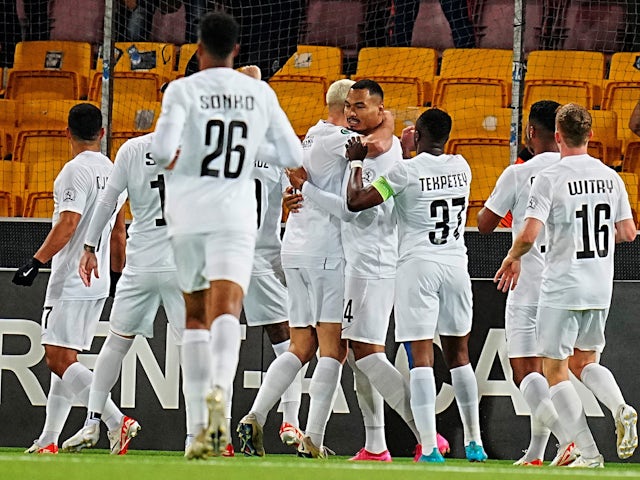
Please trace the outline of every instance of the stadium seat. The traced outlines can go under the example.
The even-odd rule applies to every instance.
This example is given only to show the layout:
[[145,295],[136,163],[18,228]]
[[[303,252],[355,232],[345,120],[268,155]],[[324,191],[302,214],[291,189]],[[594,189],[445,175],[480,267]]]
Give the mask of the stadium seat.
[[[161,97],[160,88],[163,82],[156,74],[148,72],[114,72],[111,78],[113,82],[113,96],[115,100],[126,101],[137,100],[150,101],[160,101]],[[97,72],[93,75],[90,87],[88,97],[90,101],[100,102],[102,97],[102,72]]]
[[143,132],[128,131],[130,132],[123,131],[113,132],[109,141],[109,157],[115,162],[116,154],[119,149],[127,140],[144,134]]
[[424,107],[409,106],[409,107],[388,109],[392,114],[394,118],[394,135],[401,137],[402,131],[405,128],[409,126],[414,126],[418,118],[428,108]]
[[[470,188],[470,192],[466,226],[470,227],[477,226],[477,215],[492,192],[499,177],[507,166],[499,165],[486,164],[476,161],[469,161],[472,177]],[[470,158],[465,155],[466,160]]]
[[13,69],[9,73],[5,97],[10,99],[23,98],[78,99],[86,97],[88,89],[88,78],[91,66],[91,44],[83,42],[47,41],[20,42],[16,45]]
[[295,77],[302,76],[312,78],[325,84],[325,92],[329,84],[336,80],[344,77],[342,74],[342,52],[340,48],[323,46],[307,45],[298,45],[296,53],[275,73],[274,77],[282,77],[280,76]]
[[[56,167],[51,169],[47,178],[52,181],[62,165],[72,158],[69,143],[64,130],[23,130],[18,133],[14,148],[13,161],[25,163],[25,173],[27,180],[27,189],[30,183],[36,179],[32,171],[32,166],[37,163],[42,165],[48,162]],[[29,191],[34,191],[31,187]],[[48,188],[53,189],[52,185]]]
[[173,79],[181,77],[185,75],[186,69],[189,62],[197,50],[197,44],[183,44],[179,49],[179,57],[177,69],[173,75]]
[[25,164],[11,161],[0,161],[0,217],[5,217],[18,216],[22,215],[22,200],[24,195],[25,179]]
[[311,96],[284,95],[278,94],[280,104],[287,116],[296,134],[301,140],[305,136],[309,128],[314,125],[321,119],[326,118],[327,110],[324,99],[325,98],[318,94]]
[[[70,100],[58,100],[39,99],[18,103],[17,114],[17,122],[19,130],[62,130],[66,128],[68,120],[68,115],[71,108],[80,103],[87,103],[86,101]],[[89,102],[94,104],[97,108],[101,108],[99,104],[95,102]]]
[[447,106],[447,112],[452,118],[452,128],[450,138],[497,138],[504,139],[508,141],[510,137],[510,132],[512,109],[508,108],[492,107],[487,107],[479,106],[475,108],[467,108],[465,98],[460,102],[455,102]]
[[[145,42],[115,42],[116,54],[116,61],[114,69],[115,73],[121,72],[142,73],[152,73],[158,76],[161,82],[166,82],[173,78],[174,67],[176,55],[174,45],[167,43]],[[140,59],[132,58],[132,52],[129,51],[135,46]],[[136,65],[135,61],[139,61]]]
[[638,224],[639,216],[639,184],[638,182],[639,178],[638,174],[629,172],[619,172],[619,174],[624,181],[632,211],[634,220],[637,226]]
[[117,97],[114,101],[112,111],[112,132],[136,132],[139,134],[153,131],[161,110],[161,103],[150,101],[120,101]]
[[14,100],[4,99],[0,99],[0,127],[4,134],[4,138],[0,140],[2,142],[3,146],[2,158],[4,159],[12,153],[17,127],[17,117],[18,103]]
[[440,76],[436,78],[436,85],[432,105],[446,109],[451,102],[460,102],[460,99],[467,99],[467,106],[472,108],[479,105],[498,107],[509,107],[510,96],[513,54],[512,50],[486,49],[447,49],[443,53]]
[[621,143],[617,136],[617,115],[614,111],[591,110],[593,137],[589,140],[588,149],[590,155],[600,159],[606,164],[612,166],[619,166],[621,163]]
[[591,109],[601,104],[602,92],[601,92],[605,68],[605,61],[604,54],[596,52],[547,50],[531,52],[528,57],[523,100],[523,108],[528,110],[537,101],[545,99],[554,100],[562,104],[571,102],[579,104]]
[[374,80],[380,84],[384,91],[385,97],[384,103],[386,108],[400,108],[410,106],[423,106],[431,103],[434,78],[437,68],[438,55],[435,49],[411,47],[371,47],[360,49],[358,56],[357,70],[351,78],[358,80],[365,78]]
[[43,218],[51,218],[54,209],[53,190],[53,185],[55,178],[66,162],[59,159],[50,159],[37,161],[31,165],[27,174],[27,186],[25,192],[25,196],[24,217]]

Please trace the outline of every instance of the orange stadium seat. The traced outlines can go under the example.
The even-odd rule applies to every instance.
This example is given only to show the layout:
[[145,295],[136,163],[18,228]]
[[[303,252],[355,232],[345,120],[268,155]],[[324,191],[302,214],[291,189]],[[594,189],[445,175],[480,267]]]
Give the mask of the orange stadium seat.
[[461,99],[468,99],[468,107],[475,107],[479,105],[498,107],[509,107],[510,98],[513,52],[509,50],[489,49],[464,49],[447,49],[443,53],[440,76],[436,78],[436,86],[433,101],[434,106],[446,109],[450,103],[455,102],[459,103]]
[[[115,42],[116,54],[116,60],[114,72],[149,73],[157,75],[161,82],[172,80],[176,55],[174,45],[167,43],[145,42]],[[134,45],[140,57],[139,62],[136,64],[132,58],[132,54],[130,51]]]
[[281,106],[285,112],[295,132],[300,138],[304,138],[309,128],[314,125],[321,119],[326,117],[327,113],[324,96],[318,90],[315,95],[306,96],[290,95],[284,95],[278,92],[279,101]]
[[[70,109],[74,106],[80,103],[87,103],[76,100],[59,100],[37,99],[29,101],[19,102],[17,110],[17,121],[19,130],[62,130],[66,128]],[[99,104],[95,102],[89,102],[94,104],[97,108],[101,108]]]
[[0,161],[0,216],[9,217],[22,215],[22,200],[24,195],[25,179],[25,164],[11,161]]
[[386,108],[399,108],[411,106],[424,106],[432,101],[433,83],[437,68],[438,55],[434,49],[413,47],[370,47],[361,49],[358,54],[357,70],[351,78],[358,80],[365,78],[371,79],[379,83],[383,89],[385,96],[384,103]]
[[47,218],[51,218],[54,209],[53,192],[53,185],[55,178],[66,162],[59,159],[46,160],[38,161],[32,164],[27,175],[27,186],[25,192],[25,200],[24,217]]
[[5,158],[12,153],[13,147],[13,143],[15,138],[17,127],[17,115],[18,106],[16,100],[0,99],[0,129],[2,129],[4,135],[1,140],[3,147],[2,158]]
[[326,90],[331,82],[344,77],[342,74],[342,60],[343,58],[341,49],[337,47],[333,47],[310,45],[298,45],[296,53],[291,57],[287,61],[275,74],[272,78],[277,77],[293,77],[292,80],[296,77],[303,76],[317,81],[323,84]]
[[23,98],[78,99],[86,97],[88,88],[88,78],[91,67],[91,44],[82,42],[78,42],[52,41],[38,41],[20,42],[16,45],[13,69],[9,73],[5,97],[10,99]]
[[[114,72],[111,77],[113,84],[113,98],[122,101],[129,101],[132,99],[150,101],[160,101],[161,97],[160,88],[163,82],[156,74],[148,72]],[[92,78],[88,96],[88,100],[97,102],[101,101],[102,95],[102,82],[103,76],[101,72],[96,72]]]
[[589,142],[588,147],[589,154],[594,157],[598,158],[608,165],[617,166],[621,165],[621,143],[617,136],[617,115],[614,111],[591,110],[593,136]]
[[426,111],[427,107],[423,107],[409,106],[410,107],[398,108],[393,108],[387,109],[394,115],[394,135],[401,137],[402,131],[405,128],[409,126],[415,126],[416,121],[423,112]]
[[153,131],[161,110],[161,102],[147,101],[130,101],[122,102],[117,97],[114,101],[112,111],[112,132],[132,132],[145,133]]
[[546,50],[531,52],[528,57],[523,100],[523,108],[528,110],[537,101],[545,99],[554,100],[562,104],[571,102],[579,104],[591,109],[601,104],[602,91],[601,92],[605,69],[605,58],[603,53],[597,52]]
[[478,106],[477,108],[469,108],[466,104],[466,98],[461,101],[450,104],[446,110],[452,118],[452,128],[450,138],[497,138],[504,139],[508,141],[510,137],[510,133],[512,109],[508,108]]
[[183,44],[179,49],[179,57],[177,69],[173,76],[174,79],[184,76],[189,62],[197,50],[197,44]]
[[29,182],[34,180],[35,178],[31,170],[33,165],[37,163],[43,165],[47,162],[55,167],[50,169],[48,179],[53,180],[63,164],[72,158],[69,143],[64,130],[25,130],[19,132],[15,144],[13,156],[13,161],[25,163],[27,183],[27,188],[29,188]]

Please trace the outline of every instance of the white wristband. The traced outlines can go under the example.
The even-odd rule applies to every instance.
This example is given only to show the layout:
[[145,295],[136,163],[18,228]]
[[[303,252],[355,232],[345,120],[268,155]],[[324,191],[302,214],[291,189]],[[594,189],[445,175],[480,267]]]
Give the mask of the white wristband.
[[351,169],[358,168],[362,168],[363,166],[363,161],[359,160],[352,160],[354,161],[350,161],[350,167]]

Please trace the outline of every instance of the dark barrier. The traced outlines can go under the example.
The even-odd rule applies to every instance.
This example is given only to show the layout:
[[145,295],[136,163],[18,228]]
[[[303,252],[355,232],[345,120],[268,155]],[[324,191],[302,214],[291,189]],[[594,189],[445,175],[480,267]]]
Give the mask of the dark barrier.
[[[0,272],[2,291],[0,306],[0,425],[0,446],[29,446],[43,426],[45,397],[49,383],[49,374],[42,358],[43,352],[40,342],[40,310],[48,274],[42,273],[29,290],[10,284],[11,272]],[[525,402],[511,381],[505,349],[503,325],[504,298],[489,280],[475,280],[474,285],[474,326],[470,342],[471,357],[479,383],[481,423],[484,445],[491,458],[519,458],[528,441],[529,419]],[[148,341],[137,339],[133,350],[126,359],[121,379],[113,392],[113,399],[142,424],[143,430],[133,444],[134,449],[181,450],[184,442],[184,406],[181,398],[178,351],[171,338],[166,337],[165,318],[162,312],[158,316],[155,339]],[[602,361],[614,372],[629,403],[640,405],[640,387],[635,380],[635,370],[627,368],[636,344],[635,316],[640,306],[637,282],[616,282],[612,307],[607,330],[608,342]],[[245,333],[235,385],[233,420],[234,425],[250,407],[260,381],[260,372],[264,371],[274,356],[260,329],[252,328]],[[334,412],[327,429],[326,444],[340,454],[353,454],[363,446],[364,431],[354,391],[351,370],[345,366],[341,391],[337,398]],[[438,385],[438,430],[451,441],[453,457],[464,456],[462,430],[448,374],[437,354],[436,373]],[[608,461],[616,460],[614,423],[611,416],[583,387],[579,389],[597,442]],[[396,413],[387,409],[387,439],[392,455],[410,456],[416,443]],[[289,451],[280,443],[277,433],[282,416],[274,411],[269,417],[265,430],[266,452],[283,453]],[[67,439],[84,423],[85,409],[74,408],[60,440]],[[92,367],[109,326],[103,323],[90,353],[82,355],[82,361]],[[388,354],[399,367],[406,370],[405,352],[392,341],[392,331],[388,337]],[[314,367],[313,363],[308,370],[300,417],[304,426],[308,408],[308,383]],[[551,458],[555,451],[552,439],[546,457]],[[106,438],[102,438],[99,447],[107,447]]]

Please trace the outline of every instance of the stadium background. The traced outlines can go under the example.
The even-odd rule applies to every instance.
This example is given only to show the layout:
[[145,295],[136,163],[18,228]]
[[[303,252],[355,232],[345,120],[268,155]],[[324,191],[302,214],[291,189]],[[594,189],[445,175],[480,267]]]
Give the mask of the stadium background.
[[[584,104],[592,110],[595,134],[591,152],[619,171],[626,183],[635,213],[638,209],[638,177],[640,166],[640,140],[628,128],[629,117],[640,96],[640,8],[636,1],[526,1],[488,0],[407,2],[383,0],[357,1],[257,1],[153,0],[140,2],[113,0],[0,1],[0,195],[0,313],[0,423],[0,446],[28,446],[41,427],[49,378],[39,347],[39,318],[47,275],[41,275],[32,289],[26,290],[10,285],[10,271],[32,255],[50,228],[53,179],[70,154],[63,132],[69,107],[81,101],[92,101],[102,109],[108,131],[103,148],[113,157],[125,139],[152,131],[160,109],[160,84],[184,74],[194,53],[192,23],[186,20],[201,8],[227,8],[241,21],[243,50],[237,64],[258,63],[300,136],[325,113],[323,95],[331,81],[346,76],[378,79],[386,92],[385,105],[395,114],[397,134],[431,104],[447,110],[455,120],[448,151],[462,153],[472,165],[473,178],[466,237],[474,289],[474,327],[471,350],[480,384],[483,438],[491,458],[518,458],[528,439],[528,418],[517,390],[506,379],[502,330],[504,299],[489,282],[511,240],[508,231],[481,238],[475,229],[475,217],[503,168],[513,162],[521,148],[522,117],[533,102],[543,98]],[[163,362],[174,359],[166,341],[163,322],[150,345],[158,368],[142,345],[129,360],[114,395],[145,427],[134,448],[181,450],[184,430],[183,413],[175,371]],[[640,390],[629,367],[636,342],[634,315],[638,310],[638,242],[617,247],[614,298],[607,334],[610,343],[602,359],[616,375],[629,402],[638,406]],[[265,370],[273,353],[259,331],[248,331],[235,384],[234,424],[250,406],[261,369]],[[341,454],[353,453],[362,446],[363,428],[348,367],[343,378],[343,395],[329,424],[327,443]],[[603,417],[593,398],[585,397],[596,439],[608,461],[615,459],[613,423],[607,411]],[[451,441],[454,455],[462,456],[462,434],[455,405],[445,401],[447,386],[443,385],[438,428]],[[388,440],[392,455],[410,455],[413,445],[395,413],[387,412]],[[273,433],[266,450],[276,453],[283,450],[276,437],[279,416],[271,415],[266,430]],[[62,437],[74,433],[84,414],[76,408]],[[404,367],[404,360],[389,335],[388,354]],[[436,371],[440,383],[450,381],[440,360]],[[407,19],[411,2],[419,6],[415,20]],[[96,353],[103,339],[97,337],[91,353]],[[161,394],[157,391],[163,375],[168,375]],[[141,18],[142,31],[135,32],[135,18]],[[309,397],[305,396],[302,418],[306,415]],[[36,376],[23,376],[26,368]]]

